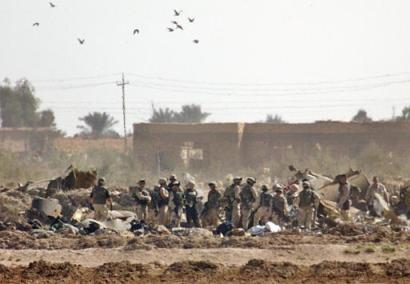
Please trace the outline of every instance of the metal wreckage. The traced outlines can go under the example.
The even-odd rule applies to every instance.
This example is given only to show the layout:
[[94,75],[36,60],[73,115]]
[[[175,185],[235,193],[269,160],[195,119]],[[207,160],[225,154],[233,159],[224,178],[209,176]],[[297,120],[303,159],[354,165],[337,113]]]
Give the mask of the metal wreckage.
[[[32,195],[31,207],[26,213],[28,222],[33,225],[34,230],[53,231],[57,232],[68,231],[74,234],[88,234],[101,230],[110,230],[121,234],[132,233],[136,235],[161,231],[169,231],[166,227],[149,224],[137,219],[135,214],[132,210],[133,204],[128,192],[113,191],[113,198],[117,208],[129,210],[114,210],[109,212],[108,220],[104,222],[93,220],[93,215],[88,203],[89,189],[96,183],[97,175],[96,170],[82,171],[70,166],[61,177],[46,181],[48,184]],[[408,230],[409,224],[408,217],[410,205],[410,187],[401,187],[400,192],[400,200],[393,208],[388,205],[381,196],[376,193],[373,206],[376,216],[368,216],[364,199],[370,183],[366,175],[360,171],[349,169],[345,174],[351,186],[351,194],[352,206],[350,211],[351,219],[350,224],[355,225],[378,226],[383,225],[400,226],[404,230]],[[320,196],[320,201],[315,211],[314,231],[325,233],[328,229],[344,223],[336,206],[338,195],[338,182],[341,175],[330,177],[314,172],[308,169],[302,170],[297,169],[293,166],[289,166],[293,180],[300,183],[304,180],[308,180]],[[170,231],[176,234],[190,234],[190,230],[195,232],[200,231],[204,234],[210,234],[208,230],[199,228],[185,229],[175,228]],[[288,217],[288,223],[292,224],[297,218],[297,208],[291,208]],[[269,232],[277,232],[285,229],[269,222]],[[35,188],[36,182],[20,186],[19,190],[27,192],[31,187]],[[220,214],[220,222],[224,225],[224,215]],[[233,232],[243,236],[244,231],[239,232]],[[251,223],[250,227],[257,225]],[[259,232],[265,233],[266,229]]]

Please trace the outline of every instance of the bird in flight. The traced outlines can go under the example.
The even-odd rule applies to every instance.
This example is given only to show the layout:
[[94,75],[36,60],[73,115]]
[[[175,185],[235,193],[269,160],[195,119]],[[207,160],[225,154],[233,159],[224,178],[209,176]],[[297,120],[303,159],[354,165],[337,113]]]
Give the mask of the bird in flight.
[[183,30],[183,27],[181,25],[177,24],[176,26],[176,30],[177,29]]
[[33,23],[32,27],[33,25],[33,27],[36,26],[38,27],[40,25],[39,22],[34,22],[36,23]]
[[192,23],[195,21],[195,18],[192,18],[188,17],[189,22]]
[[49,3],[49,4],[51,8],[55,8],[56,6],[54,3],[50,2]]
[[175,25],[178,25],[178,23],[179,22],[175,21],[170,22]]
[[172,28],[168,28],[170,27],[167,28],[169,32],[173,32],[175,30]]
[[136,27],[133,31],[133,35],[141,33],[139,32],[141,31],[137,28]]
[[174,16],[180,16],[182,12],[182,10],[178,11],[174,9]]
[[81,39],[79,38],[77,39],[80,45],[83,45],[85,41],[85,39]]
[[192,43],[198,44],[200,42],[198,41],[200,40],[196,39],[192,41],[194,42]]

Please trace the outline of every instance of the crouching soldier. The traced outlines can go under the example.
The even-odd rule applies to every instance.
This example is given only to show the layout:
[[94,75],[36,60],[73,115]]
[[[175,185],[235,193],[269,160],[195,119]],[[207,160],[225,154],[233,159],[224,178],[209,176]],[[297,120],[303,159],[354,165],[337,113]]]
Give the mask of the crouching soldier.
[[277,224],[282,225],[287,221],[288,212],[289,212],[287,200],[283,194],[283,189],[281,185],[277,184],[272,187],[275,193],[275,194],[272,199],[272,221]]
[[146,182],[145,184],[145,180],[139,180],[136,187],[130,187],[131,194],[134,199],[135,199],[136,203],[136,209],[137,217],[141,220],[148,220],[148,207],[151,201],[151,199],[150,192],[145,188]]
[[105,221],[107,218],[108,213],[107,206],[106,208],[107,202],[110,206],[110,210],[112,210],[112,199],[110,193],[106,187],[105,186],[105,180],[104,178],[100,178],[97,185],[93,189],[90,196],[90,201],[93,207],[95,212],[94,215],[94,219],[98,221]]
[[240,192],[240,208],[242,223],[242,228],[246,230],[248,229],[250,221],[252,221],[251,218],[255,204],[257,200],[257,194],[255,188],[254,190],[254,185],[256,182],[255,178],[251,177],[248,177],[246,183],[242,188]]
[[272,195],[269,191],[267,186],[263,184],[261,188],[262,192],[259,197],[259,201],[258,208],[255,214],[254,221],[254,225],[256,225],[260,223],[264,224],[270,219],[272,211],[271,212],[272,200]]
[[198,212],[197,205],[197,200],[198,194],[195,188],[195,186],[194,182],[188,182],[186,186],[185,194],[184,199],[185,197],[185,203],[186,217],[188,225],[191,226],[200,227]]
[[303,181],[302,186],[303,188],[296,199],[296,205],[298,208],[298,223],[299,227],[303,227],[308,230],[311,230],[315,217],[316,211],[319,205],[320,199],[316,193],[311,187],[310,183],[307,181]]
[[180,186],[180,183],[177,181],[175,181],[172,186],[172,190],[170,194],[169,201],[169,209],[171,213],[171,227],[180,227],[181,219],[182,219],[184,200],[184,193]]
[[205,203],[204,208],[201,214],[201,219],[203,227],[216,227],[218,223],[220,206],[221,202],[222,194],[217,190],[216,186],[216,182],[209,182],[208,185],[210,189],[208,196],[207,202]]

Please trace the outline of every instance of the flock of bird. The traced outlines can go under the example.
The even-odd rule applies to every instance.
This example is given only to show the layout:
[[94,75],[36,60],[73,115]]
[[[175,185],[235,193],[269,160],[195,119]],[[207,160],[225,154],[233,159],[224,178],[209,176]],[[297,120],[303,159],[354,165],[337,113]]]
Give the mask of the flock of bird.
[[[178,22],[178,21],[174,20],[170,22],[175,26],[171,27],[167,27],[168,32],[173,32],[177,30],[179,30],[183,31],[184,29],[182,25]],[[174,10],[174,17],[180,17],[184,11],[180,10]],[[140,33],[140,29],[135,27],[132,31],[132,35],[136,35]],[[82,46],[85,42],[85,39],[77,38],[78,43]],[[187,19],[189,24],[190,22],[191,24],[195,22],[195,18],[189,17]],[[51,8],[55,8],[56,6],[53,2],[49,2],[50,9]],[[37,22],[36,22],[31,26],[35,27],[39,27],[41,23]],[[199,44],[199,40],[195,38],[192,42],[195,44]]]

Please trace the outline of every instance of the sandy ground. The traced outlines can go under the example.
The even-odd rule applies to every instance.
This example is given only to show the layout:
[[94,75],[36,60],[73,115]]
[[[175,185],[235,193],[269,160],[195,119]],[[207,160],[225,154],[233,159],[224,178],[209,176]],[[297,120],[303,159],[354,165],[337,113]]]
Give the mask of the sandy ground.
[[[376,246],[372,245],[308,245],[284,246],[279,246],[275,248],[265,249],[224,248],[216,249],[164,249],[142,250],[129,250],[122,248],[105,249],[99,248],[94,248],[82,250],[0,250],[0,264],[8,266],[27,265],[32,262],[43,260],[55,263],[69,262],[87,267],[95,267],[110,262],[117,262],[128,261],[132,263],[137,263],[146,264],[155,262],[164,265],[169,265],[175,262],[188,261],[209,261],[215,263],[226,265],[243,265],[252,259],[261,259],[266,261],[281,262],[290,262],[299,265],[310,265],[319,263],[323,261],[343,261],[376,263],[401,258],[410,258],[410,245],[398,245],[394,247],[395,252],[382,252],[383,245]],[[367,247],[373,248],[374,252],[365,252]]]

